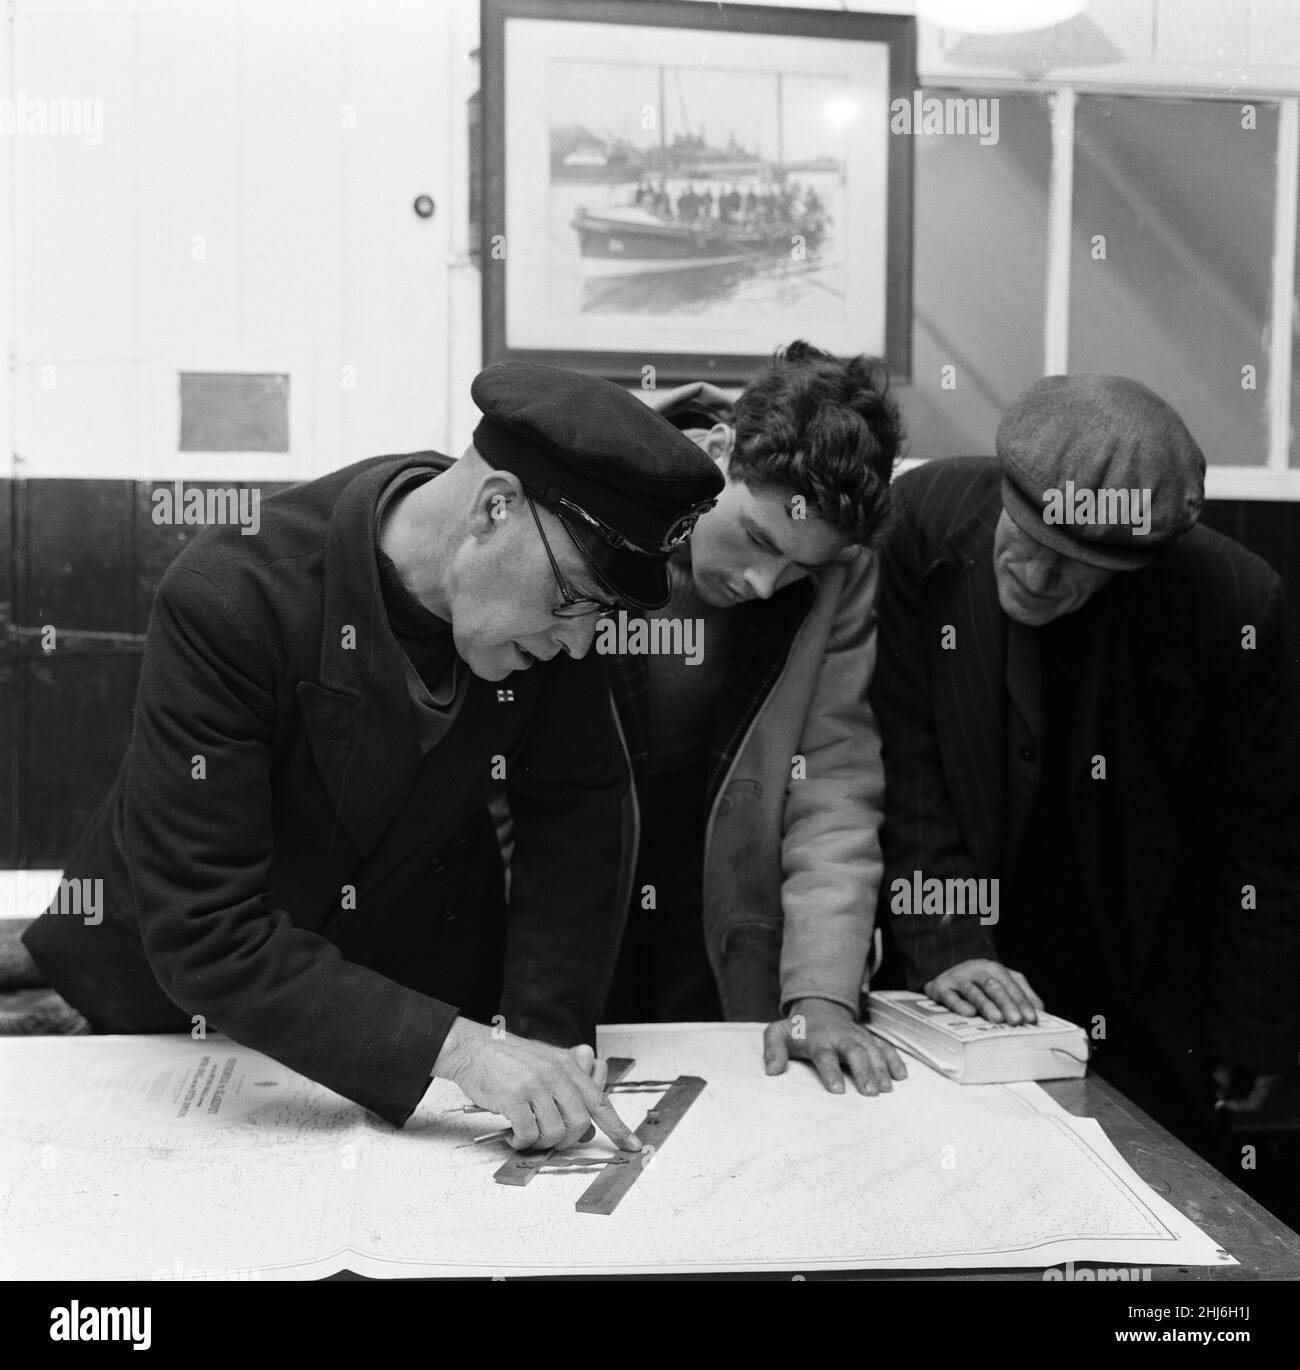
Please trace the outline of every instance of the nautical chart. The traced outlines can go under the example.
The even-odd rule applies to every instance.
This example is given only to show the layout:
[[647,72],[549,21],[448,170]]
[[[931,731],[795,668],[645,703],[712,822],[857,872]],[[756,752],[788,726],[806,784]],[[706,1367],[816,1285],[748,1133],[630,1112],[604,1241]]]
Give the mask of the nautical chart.
[[[1226,1265],[1236,1262],[1136,1177],[1092,1120],[1073,1119],[1035,1085],[959,1086],[909,1059],[909,1078],[880,1098],[827,1094],[810,1071],[797,1063],[781,1078],[763,1074],[759,1024],[712,1024],[603,1028],[601,1053],[634,1058],[636,1078],[703,1077],[707,1085],[612,1214],[575,1211],[591,1174],[540,1174],[524,1189],[497,1184],[492,1175],[513,1154],[504,1142],[460,1146],[501,1124],[496,1115],[452,1112],[465,1096],[439,1080],[401,1132],[258,1054],[218,1038],[86,1037],[0,1040],[0,1278],[310,1278],[346,1268],[367,1275],[494,1275],[910,1268],[1046,1267],[1072,1260],[1141,1267],[1161,1264]],[[613,1095],[625,1120],[636,1127],[657,1095]],[[599,1137],[583,1153],[613,1154]]]

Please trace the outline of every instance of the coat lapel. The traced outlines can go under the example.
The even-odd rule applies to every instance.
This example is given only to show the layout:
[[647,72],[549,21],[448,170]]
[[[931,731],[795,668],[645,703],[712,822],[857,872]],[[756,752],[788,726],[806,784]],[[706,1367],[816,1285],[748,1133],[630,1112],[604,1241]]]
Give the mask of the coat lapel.
[[[1091,883],[1094,905],[1106,915],[1112,928],[1121,913],[1134,976],[1140,976],[1151,955],[1157,918],[1168,901],[1177,842],[1170,787],[1203,710],[1199,692],[1178,657],[1174,644],[1192,628],[1181,598],[1171,593],[1155,567],[1146,572],[1126,573],[1111,581],[1081,682],[1070,747],[1071,809],[1080,853],[1115,852],[1118,882],[1107,882],[1108,867],[1084,860],[1084,878]],[[1106,757],[1106,780],[1093,779],[1093,758]],[[1106,785],[1106,802],[1094,802],[1086,791],[1090,785]]]
[[802,579],[765,601],[756,599],[733,610],[737,620],[719,701],[710,762],[707,801],[711,809],[726,774],[737,755],[748,730],[781,673],[794,638],[816,599],[817,590],[812,578]]
[[[1000,506],[979,509],[947,542],[943,555],[927,569],[926,579],[935,579],[934,614],[924,629],[934,635],[929,646],[936,725],[945,778],[967,845],[982,871],[997,871],[1001,852],[1006,620],[998,600],[992,558],[993,534]],[[945,629],[955,629],[952,649],[943,647]]]
[[[1107,755],[1107,784],[1115,787],[1106,810],[1115,815],[1116,829],[1110,839],[1121,852],[1121,890],[1097,890],[1097,908],[1122,900],[1134,985],[1151,959],[1156,927],[1171,894],[1178,851],[1175,786],[1178,772],[1203,710],[1203,700],[1174,647],[1191,627],[1184,602],[1153,566],[1147,573],[1134,573],[1134,583],[1117,577],[1105,621],[1098,629],[1109,650],[1096,653],[1075,726],[1075,800],[1081,786],[1100,783],[1089,779],[1093,755]],[[1075,803],[1074,809],[1084,822],[1102,806]],[[1089,831],[1089,841],[1107,841],[1104,829]],[[1094,748],[1078,732],[1086,725],[1097,742]]]
[[363,855],[372,851],[405,802],[419,764],[418,734],[406,680],[404,656],[390,629],[380,587],[374,535],[374,508],[381,488],[389,478],[408,466],[439,465],[448,461],[428,452],[369,468],[343,490],[331,516],[326,539],[319,683],[304,681],[295,687],[316,764],[344,828]]
[[634,783],[643,810],[646,802],[645,786],[648,772],[647,765],[650,749],[649,684],[649,665],[646,656],[615,652],[606,658],[606,669],[615,702]]
[[[1045,741],[1042,690],[1042,662],[1036,630],[1006,618],[1006,691],[1015,721],[1014,737],[1033,748],[1034,760],[1020,784],[1010,770],[1020,759],[1010,750],[1006,750],[1007,788],[1004,797],[1005,828],[1003,842],[1008,870],[1013,869],[1030,816],[1034,795],[1041,773]],[[1008,748],[1013,740],[1008,736]],[[1005,722],[1012,724],[1010,715]]]

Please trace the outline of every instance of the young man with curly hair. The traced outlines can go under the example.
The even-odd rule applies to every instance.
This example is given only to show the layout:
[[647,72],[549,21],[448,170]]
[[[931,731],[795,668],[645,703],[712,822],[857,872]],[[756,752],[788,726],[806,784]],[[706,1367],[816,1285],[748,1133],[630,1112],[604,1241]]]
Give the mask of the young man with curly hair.
[[894,1051],[857,1022],[881,872],[883,777],[877,728],[866,694],[875,663],[877,564],[869,546],[888,514],[890,478],[902,435],[884,364],[866,357],[839,360],[802,341],[781,350],[733,404],[723,392],[702,382],[644,398],[697,442],[727,478],[723,493],[671,559],[672,599],[642,622],[607,620],[596,648],[607,655],[636,798],[627,819],[622,897],[629,917],[607,1021],[771,1020],[764,1042],[768,1073],[780,1073],[791,1056],[811,1060],[828,1090],[843,1091],[845,1070],[862,1093],[885,1091],[906,1072]]

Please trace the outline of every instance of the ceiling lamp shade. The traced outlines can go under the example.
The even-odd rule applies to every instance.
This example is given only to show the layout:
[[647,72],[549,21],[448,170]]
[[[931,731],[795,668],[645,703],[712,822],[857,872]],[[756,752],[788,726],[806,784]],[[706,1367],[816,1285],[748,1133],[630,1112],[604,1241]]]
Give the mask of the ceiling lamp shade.
[[988,34],[1025,32],[1055,26],[1080,16],[1087,7],[1088,0],[918,0],[918,18],[944,28],[963,32]]

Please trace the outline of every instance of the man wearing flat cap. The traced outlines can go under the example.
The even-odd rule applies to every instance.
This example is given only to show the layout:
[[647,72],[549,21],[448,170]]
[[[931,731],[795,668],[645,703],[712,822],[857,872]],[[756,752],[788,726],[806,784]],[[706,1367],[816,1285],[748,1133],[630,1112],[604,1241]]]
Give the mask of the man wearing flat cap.
[[[117,781],[69,861],[67,876],[103,880],[103,919],[96,927],[47,911],[24,939],[40,970],[97,1031],[226,1033],[402,1126],[436,1074],[456,1081],[474,1101],[509,1118],[513,1146],[573,1144],[596,1122],[618,1145],[637,1146],[601,1092],[603,1073],[591,1047],[621,929],[615,900],[624,784],[604,674],[590,649],[602,610],[655,605],[667,597],[666,559],[722,485],[715,468],[690,441],[616,385],[548,368],[511,363],[487,368],[472,385],[483,419],[459,461],[431,451],[366,460],[267,499],[256,538],[217,526],[193,541],[163,577],[150,622],[130,747]],[[504,781],[515,825],[508,907],[488,795]]]
[[[1300,1051],[1300,721],[1284,632],[1283,583],[1261,559],[1199,524],[1205,459],[1175,411],[1144,386],[1120,376],[1054,376],[1035,383],[1005,415],[997,433],[997,457],[931,461],[894,482],[896,517],[881,569],[880,658],[872,693],[881,727],[887,789],[882,900],[907,984],[959,1012],[999,1022],[1032,1022],[1041,1008],[1082,1024],[1091,1039],[1092,1066],[1187,1139],[1212,1145],[1214,1109],[1255,1109]],[[915,898],[936,877],[945,897]]]

